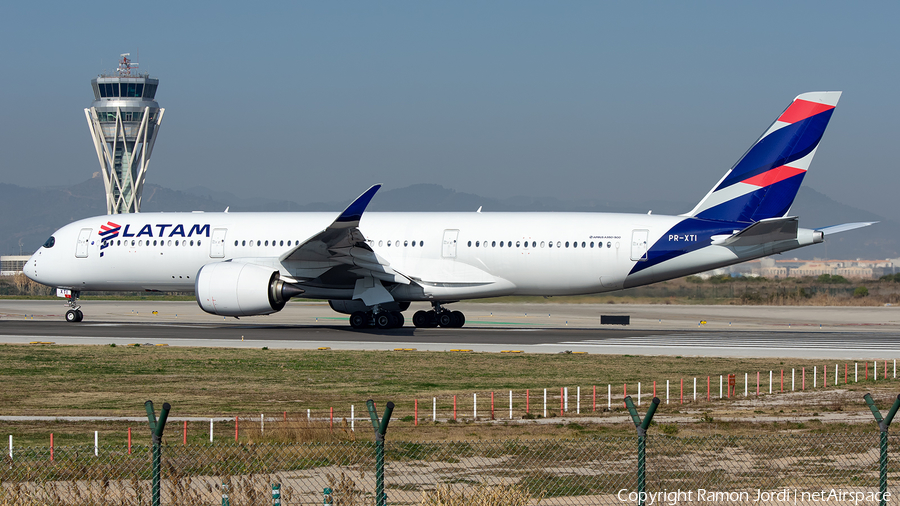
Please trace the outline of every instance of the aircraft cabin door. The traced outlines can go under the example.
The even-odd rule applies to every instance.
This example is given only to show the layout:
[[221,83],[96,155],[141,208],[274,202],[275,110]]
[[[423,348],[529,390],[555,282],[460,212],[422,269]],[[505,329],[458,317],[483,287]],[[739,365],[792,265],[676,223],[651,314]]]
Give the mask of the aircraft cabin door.
[[218,228],[213,230],[212,234],[209,257],[212,258],[223,258],[225,255],[225,237],[228,229]]
[[442,245],[442,257],[447,258],[455,258],[457,251],[457,242],[459,230],[457,229],[449,229],[444,231]]
[[76,250],[75,254],[76,258],[87,258],[88,256],[90,238],[92,230],[93,229],[87,228],[80,230],[76,245]]
[[631,260],[636,261],[646,261],[647,259],[649,230],[633,230],[631,249]]

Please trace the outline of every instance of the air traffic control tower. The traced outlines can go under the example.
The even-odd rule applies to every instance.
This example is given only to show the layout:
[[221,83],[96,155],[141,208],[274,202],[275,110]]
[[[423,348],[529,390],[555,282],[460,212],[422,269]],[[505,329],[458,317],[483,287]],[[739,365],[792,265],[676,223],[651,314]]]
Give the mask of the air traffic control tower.
[[138,64],[129,60],[130,53],[124,53],[121,57],[117,70],[111,75],[102,74],[91,80],[95,100],[85,113],[100,165],[105,187],[108,214],[133,213],[140,211],[142,189],[147,169],[164,112],[155,100],[159,80],[137,72]]

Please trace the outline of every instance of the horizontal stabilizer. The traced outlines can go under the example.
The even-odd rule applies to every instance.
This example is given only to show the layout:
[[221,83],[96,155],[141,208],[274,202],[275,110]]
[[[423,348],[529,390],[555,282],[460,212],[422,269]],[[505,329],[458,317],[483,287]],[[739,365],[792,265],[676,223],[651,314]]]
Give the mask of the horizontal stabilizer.
[[759,221],[730,236],[714,236],[712,244],[726,246],[749,246],[785,240],[795,239],[797,237],[798,225],[798,221],[797,217],[786,217],[782,218],[772,218]]
[[855,223],[848,223],[844,224],[825,227],[815,229],[816,231],[820,231],[826,236],[838,233],[856,229],[866,227],[877,223],[879,222],[857,222]]

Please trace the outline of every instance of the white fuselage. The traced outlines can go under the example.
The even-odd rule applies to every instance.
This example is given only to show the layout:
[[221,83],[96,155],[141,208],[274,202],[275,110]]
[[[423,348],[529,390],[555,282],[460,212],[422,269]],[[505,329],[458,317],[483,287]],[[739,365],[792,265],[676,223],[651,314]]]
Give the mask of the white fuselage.
[[[704,234],[672,234],[673,227],[692,218],[633,214],[577,213],[369,213],[364,214],[358,226],[372,250],[413,283],[393,286],[391,292],[396,300],[451,300],[506,295],[570,295],[610,291],[640,285],[727,265],[812,243],[811,237],[741,248],[711,245],[710,236],[732,230],[704,229]],[[327,286],[317,279],[327,269],[278,259],[333,223],[334,213],[144,213],[90,218],[67,225],[54,234],[55,245],[38,250],[24,268],[30,278],[47,285],[77,290],[160,291],[193,291],[197,272],[206,264],[231,260],[271,267],[285,277],[304,283],[306,298],[350,299],[353,286]],[[650,246],[681,253],[649,268],[633,272]],[[114,235],[100,236],[101,226],[109,227],[119,225]]]

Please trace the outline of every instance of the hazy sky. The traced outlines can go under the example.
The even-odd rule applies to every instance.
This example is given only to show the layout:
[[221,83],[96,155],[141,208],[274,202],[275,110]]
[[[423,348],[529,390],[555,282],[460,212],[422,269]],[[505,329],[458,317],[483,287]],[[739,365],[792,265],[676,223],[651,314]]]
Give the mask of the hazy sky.
[[201,185],[249,197],[266,195],[303,202],[351,199],[375,181],[394,188],[425,182],[496,197],[524,195],[601,199],[611,201],[665,199],[692,202],[699,200],[799,92],[843,89],[843,96],[804,183],[840,201],[898,219],[895,203],[900,176],[893,150],[899,139],[898,72],[900,2],[315,2],[5,2],[0,9],[0,111],[0,182],[31,186],[77,183],[100,170],[82,110],[92,104],[91,77],[114,68],[119,53],[131,52],[143,70],[161,79],[157,99],[166,110],[147,179],[173,189]]

